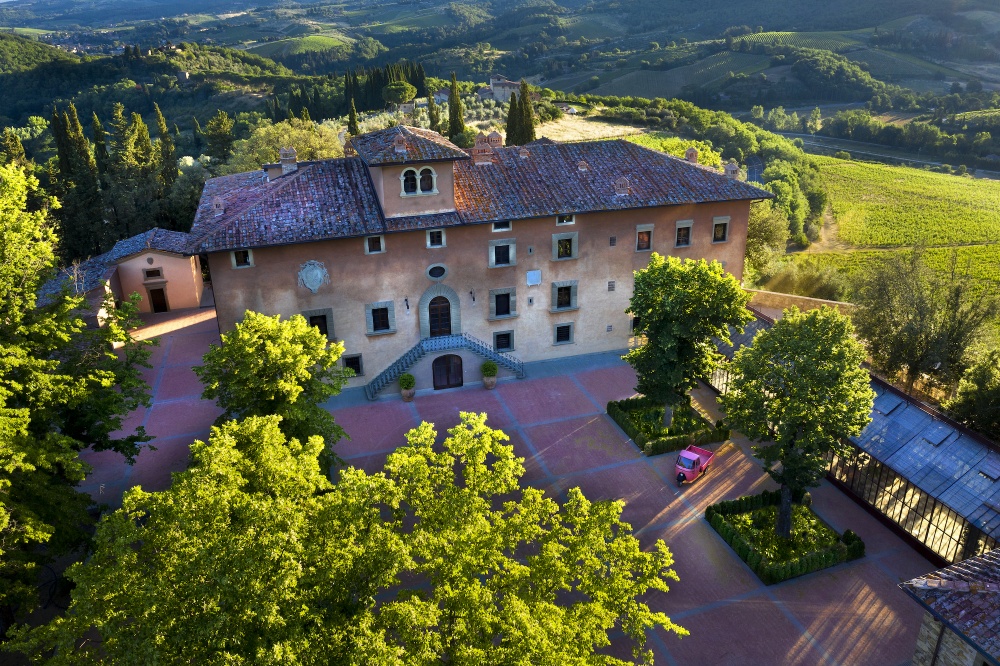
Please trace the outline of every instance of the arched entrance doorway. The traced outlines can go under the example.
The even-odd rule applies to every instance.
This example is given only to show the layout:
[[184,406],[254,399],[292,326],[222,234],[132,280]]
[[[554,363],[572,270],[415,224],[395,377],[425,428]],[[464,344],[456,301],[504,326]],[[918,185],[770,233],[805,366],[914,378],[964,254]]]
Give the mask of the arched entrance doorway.
[[443,296],[437,296],[431,300],[428,306],[429,328],[429,333],[430,337],[435,337],[451,335],[452,331],[451,324],[451,305],[449,300]]
[[462,360],[460,356],[452,354],[437,357],[433,362],[432,366],[433,372],[433,385],[435,390],[458,387],[463,386],[463,373]]

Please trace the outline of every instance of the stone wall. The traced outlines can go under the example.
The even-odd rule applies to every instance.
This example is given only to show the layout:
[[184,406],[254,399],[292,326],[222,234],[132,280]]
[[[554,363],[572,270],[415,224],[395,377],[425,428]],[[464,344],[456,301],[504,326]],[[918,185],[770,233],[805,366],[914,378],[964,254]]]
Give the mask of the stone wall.
[[780,311],[795,306],[802,310],[817,309],[824,305],[828,305],[837,309],[843,314],[850,315],[855,306],[849,303],[812,298],[790,294],[750,289],[745,289],[752,296],[751,305],[760,309],[764,309],[767,315],[769,309]]
[[[938,639],[943,625],[932,617],[929,612],[925,612],[923,621],[919,632],[912,662],[912,666],[931,666],[932,662],[936,666],[974,666],[978,653],[967,643],[947,627],[938,647]],[[935,648],[937,648],[937,657],[935,662]]]

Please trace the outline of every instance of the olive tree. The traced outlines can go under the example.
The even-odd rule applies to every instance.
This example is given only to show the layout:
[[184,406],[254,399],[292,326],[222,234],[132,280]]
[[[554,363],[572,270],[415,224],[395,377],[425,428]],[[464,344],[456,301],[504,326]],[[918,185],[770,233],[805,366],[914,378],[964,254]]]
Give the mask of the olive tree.
[[647,268],[635,272],[635,285],[628,311],[637,319],[636,334],[646,336],[644,344],[628,352],[623,358],[635,369],[638,379],[637,391],[665,405],[665,424],[670,425],[673,408],[687,402],[688,392],[699,380],[708,378],[721,357],[713,339],[729,342],[731,326],[739,329],[753,318],[746,306],[750,297],[740,286],[739,282],[716,261],[682,260],[653,253]]
[[732,378],[728,392],[720,398],[728,425],[758,443],[754,450],[765,470],[781,487],[781,499],[776,528],[778,535],[788,538],[791,534],[792,494],[816,485],[826,470],[826,456],[830,451],[844,453],[847,449],[846,438],[859,434],[870,421],[874,397],[868,374],[861,366],[865,358],[864,348],[856,338],[850,320],[833,308],[825,307],[803,313],[791,307],[774,326],[757,334],[752,344],[737,351],[731,364]]

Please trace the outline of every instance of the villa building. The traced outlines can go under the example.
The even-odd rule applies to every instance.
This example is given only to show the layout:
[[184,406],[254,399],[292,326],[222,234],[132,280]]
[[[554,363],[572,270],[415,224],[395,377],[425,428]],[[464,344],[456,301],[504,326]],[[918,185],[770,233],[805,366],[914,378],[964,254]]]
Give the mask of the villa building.
[[503,149],[498,138],[481,136],[469,153],[432,131],[398,126],[352,138],[346,158],[299,163],[292,150],[282,151],[281,163],[259,171],[215,178],[207,182],[191,233],[190,253],[207,255],[221,330],[230,330],[249,310],[287,316],[300,313],[332,339],[345,341],[344,363],[358,374],[350,386],[368,386],[370,397],[389,387],[403,370],[416,375],[418,389],[451,387],[478,380],[482,358],[495,358],[505,373],[518,373],[522,362],[627,348],[633,322],[625,313],[633,286],[633,271],[644,268],[652,251],[687,258],[716,259],[738,279],[742,273],[750,202],[771,194],[698,163],[696,150],[685,161],[620,140],[564,144],[549,142]]

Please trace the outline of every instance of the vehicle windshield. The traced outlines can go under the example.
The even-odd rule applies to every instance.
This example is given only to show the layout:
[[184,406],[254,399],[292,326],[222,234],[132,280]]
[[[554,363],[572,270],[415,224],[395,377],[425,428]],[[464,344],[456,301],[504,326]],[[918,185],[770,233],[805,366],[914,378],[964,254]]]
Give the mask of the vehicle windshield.
[[687,469],[694,469],[697,461],[683,456],[678,456],[677,463],[678,465]]

